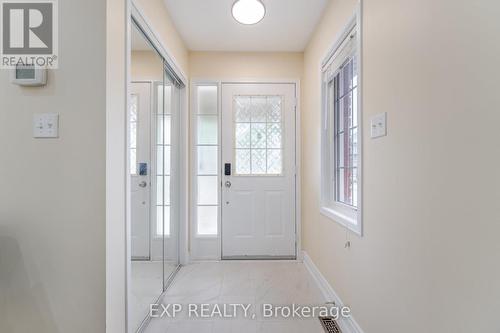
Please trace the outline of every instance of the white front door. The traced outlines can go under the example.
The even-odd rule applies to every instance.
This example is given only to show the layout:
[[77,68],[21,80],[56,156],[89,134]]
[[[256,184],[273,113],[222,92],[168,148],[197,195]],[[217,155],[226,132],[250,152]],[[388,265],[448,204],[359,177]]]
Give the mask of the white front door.
[[129,123],[130,125],[129,132],[130,166],[131,174],[131,254],[133,259],[150,259],[150,174],[151,160],[150,155],[151,97],[151,83],[133,82],[131,85],[131,107],[129,115]]
[[295,120],[296,100],[294,84],[222,84],[222,223],[222,258],[260,258],[273,257],[296,258],[295,187],[296,180],[295,169]]

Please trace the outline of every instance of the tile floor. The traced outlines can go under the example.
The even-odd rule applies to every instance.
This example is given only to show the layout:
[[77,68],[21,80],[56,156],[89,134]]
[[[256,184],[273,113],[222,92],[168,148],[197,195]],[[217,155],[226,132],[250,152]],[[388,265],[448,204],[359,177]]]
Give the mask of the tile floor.
[[[163,333],[168,332],[181,333],[185,332],[208,333],[222,333],[231,332],[244,333],[267,332],[277,333],[281,332],[304,333],[324,332],[317,318],[305,319],[264,318],[262,314],[262,304],[278,304],[324,305],[324,300],[320,291],[302,263],[273,261],[263,262],[229,262],[199,263],[189,265],[181,269],[163,299],[162,304],[182,304],[184,310],[174,318],[153,318],[144,332],[149,333]],[[206,304],[252,304],[249,313],[255,313],[255,317],[244,318],[242,314],[236,318],[188,318],[187,304]]]
[[129,325],[135,329],[138,328],[144,319],[148,314],[149,308],[149,304],[156,301],[161,294],[163,289],[163,270],[165,267],[165,275],[169,277],[177,267],[177,265],[166,263],[164,268],[162,261],[131,261],[131,274],[129,302],[130,308],[129,321]]

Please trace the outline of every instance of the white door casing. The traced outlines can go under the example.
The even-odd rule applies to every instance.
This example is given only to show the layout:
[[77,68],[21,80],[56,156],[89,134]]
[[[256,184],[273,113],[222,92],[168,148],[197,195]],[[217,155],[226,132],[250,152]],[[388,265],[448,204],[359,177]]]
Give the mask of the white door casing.
[[[295,148],[295,117],[296,107],[295,84],[242,84],[222,84],[221,104],[222,114],[221,142],[222,150],[222,215],[221,219],[222,251],[222,258],[296,258],[295,188],[296,184]],[[231,175],[225,175],[226,163],[231,163]]]
[[[151,123],[150,119],[151,111],[151,83],[145,82],[133,82],[131,85],[132,109],[135,102],[137,106],[135,116],[131,116],[133,111],[129,112],[130,121],[129,138],[130,136],[129,147],[132,157],[134,154],[133,150],[135,146],[135,154],[136,158],[131,158],[131,234],[131,255],[133,259],[150,259],[150,186],[151,182],[150,175],[151,171],[150,140],[151,135],[150,130]],[[147,166],[146,175],[140,175],[139,163],[146,163]]]

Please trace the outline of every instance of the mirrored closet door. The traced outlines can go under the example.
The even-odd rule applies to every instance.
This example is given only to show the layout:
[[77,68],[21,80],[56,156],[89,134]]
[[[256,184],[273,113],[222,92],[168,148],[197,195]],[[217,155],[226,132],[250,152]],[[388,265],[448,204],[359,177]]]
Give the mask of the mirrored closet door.
[[180,86],[169,72],[164,60],[137,26],[133,24],[132,35],[130,97],[128,115],[128,149],[130,173],[130,257],[128,289],[128,332],[133,333],[141,329],[147,322],[150,304],[157,303],[161,295],[165,291],[179,267],[179,130]]

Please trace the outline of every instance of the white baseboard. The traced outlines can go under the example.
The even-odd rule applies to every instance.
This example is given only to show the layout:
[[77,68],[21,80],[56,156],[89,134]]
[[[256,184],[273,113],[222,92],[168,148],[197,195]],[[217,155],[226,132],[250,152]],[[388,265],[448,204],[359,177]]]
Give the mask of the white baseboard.
[[[339,297],[333,288],[316,266],[312,260],[305,251],[302,251],[303,262],[308,271],[312,276],[323,295],[326,302],[334,302],[337,307],[342,307],[344,304]],[[363,331],[351,315],[350,317],[339,317],[338,323],[340,327],[344,333],[364,333]]]

